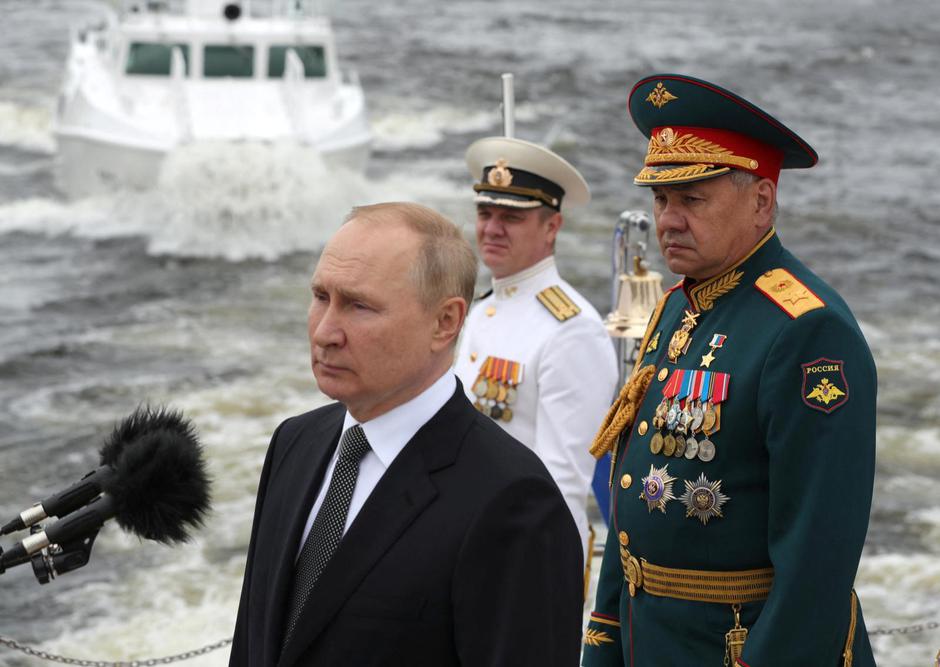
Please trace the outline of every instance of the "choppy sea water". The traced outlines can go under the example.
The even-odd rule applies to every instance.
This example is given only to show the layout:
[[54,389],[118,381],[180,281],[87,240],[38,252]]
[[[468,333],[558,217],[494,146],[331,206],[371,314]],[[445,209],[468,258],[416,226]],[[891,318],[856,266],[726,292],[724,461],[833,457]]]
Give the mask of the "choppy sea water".
[[[111,525],[101,532],[89,566],[40,588],[25,567],[0,575],[0,635],[81,659],[142,659],[186,651],[231,634],[257,481],[269,435],[280,420],[325,402],[309,372],[305,327],[307,281],[318,252],[350,205],[406,198],[440,208],[469,229],[473,213],[462,151],[477,137],[499,133],[499,73],[517,74],[518,136],[552,144],[582,169],[595,194],[590,206],[569,216],[558,250],[560,270],[605,313],[610,307],[610,235],[620,210],[648,208],[648,193],[629,184],[645,145],[624,114],[626,93],[638,77],[657,71],[683,72],[721,83],[761,104],[807,139],[821,154],[818,168],[783,174],[779,233],[785,243],[842,292],[862,324],[879,368],[878,465],[872,522],[856,583],[870,630],[940,621],[940,237],[940,192],[932,182],[940,170],[940,6],[931,0],[798,2],[675,1],[642,5],[606,0],[580,2],[335,2],[332,11],[341,59],[361,75],[378,141],[366,175],[339,174],[290,147],[218,147],[189,150],[168,163],[159,191],[65,201],[54,187],[51,121],[71,27],[96,18],[102,5],[89,1],[5,2],[0,57],[0,511],[4,519],[95,466],[97,449],[113,424],[143,401],[178,406],[197,424],[215,480],[214,515],[194,543],[173,549],[139,542]],[[872,637],[880,665],[931,665],[940,646],[940,629]],[[0,666],[36,664],[12,652],[0,651]],[[187,664],[226,665],[223,649]]]

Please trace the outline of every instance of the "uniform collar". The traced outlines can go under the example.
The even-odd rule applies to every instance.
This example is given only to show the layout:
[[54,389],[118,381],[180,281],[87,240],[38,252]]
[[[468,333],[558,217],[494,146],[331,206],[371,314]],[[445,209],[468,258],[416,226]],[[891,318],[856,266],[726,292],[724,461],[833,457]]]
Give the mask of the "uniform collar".
[[515,274],[501,278],[492,280],[493,293],[497,299],[507,299],[522,293],[538,291],[547,284],[557,282],[561,279],[556,268],[554,256],[550,255],[537,263]]
[[733,291],[740,283],[751,267],[760,265],[764,259],[780,249],[781,245],[774,228],[773,226],[751,250],[740,260],[720,274],[699,282],[687,277],[682,282],[682,288],[690,304],[695,311],[706,311],[712,309],[719,298]]

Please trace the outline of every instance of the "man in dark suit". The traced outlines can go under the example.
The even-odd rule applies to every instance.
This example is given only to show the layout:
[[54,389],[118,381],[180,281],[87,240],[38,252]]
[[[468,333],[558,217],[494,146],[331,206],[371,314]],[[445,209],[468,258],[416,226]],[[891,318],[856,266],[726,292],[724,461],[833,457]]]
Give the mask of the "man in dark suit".
[[557,486],[536,456],[471,406],[451,369],[454,347],[472,295],[477,267],[471,248],[454,225],[430,209],[412,204],[383,204],[355,209],[321,254],[312,282],[313,297],[308,319],[313,371],[322,392],[339,402],[284,421],[273,436],[262,473],[230,663],[232,667],[303,666],[574,666],[578,662],[582,605],[582,553],[577,529]]

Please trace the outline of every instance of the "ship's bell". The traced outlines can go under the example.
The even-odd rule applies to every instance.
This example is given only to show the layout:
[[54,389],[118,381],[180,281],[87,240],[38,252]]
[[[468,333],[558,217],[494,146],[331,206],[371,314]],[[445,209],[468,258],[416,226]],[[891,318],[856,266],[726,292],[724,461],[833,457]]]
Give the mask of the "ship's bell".
[[[645,254],[652,225],[646,212],[625,211],[621,215],[615,230],[613,254],[613,309],[604,320],[610,337],[619,338],[642,339],[649,319],[663,293],[661,273],[648,270]],[[643,240],[636,239],[642,234]]]

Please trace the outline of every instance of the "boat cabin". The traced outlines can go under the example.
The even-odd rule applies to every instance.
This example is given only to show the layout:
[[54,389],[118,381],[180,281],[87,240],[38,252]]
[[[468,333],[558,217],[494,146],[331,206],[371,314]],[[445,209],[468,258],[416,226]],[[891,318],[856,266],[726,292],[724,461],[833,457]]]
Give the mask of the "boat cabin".
[[216,11],[195,11],[189,14],[170,14],[157,11],[126,12],[119,36],[113,45],[113,56],[121,74],[131,77],[176,77],[194,80],[229,79],[281,79],[291,74],[291,61],[299,79],[334,81],[339,77],[331,31],[326,19],[302,15],[260,19],[242,14],[241,5],[234,3],[226,4],[213,0],[209,3]]

